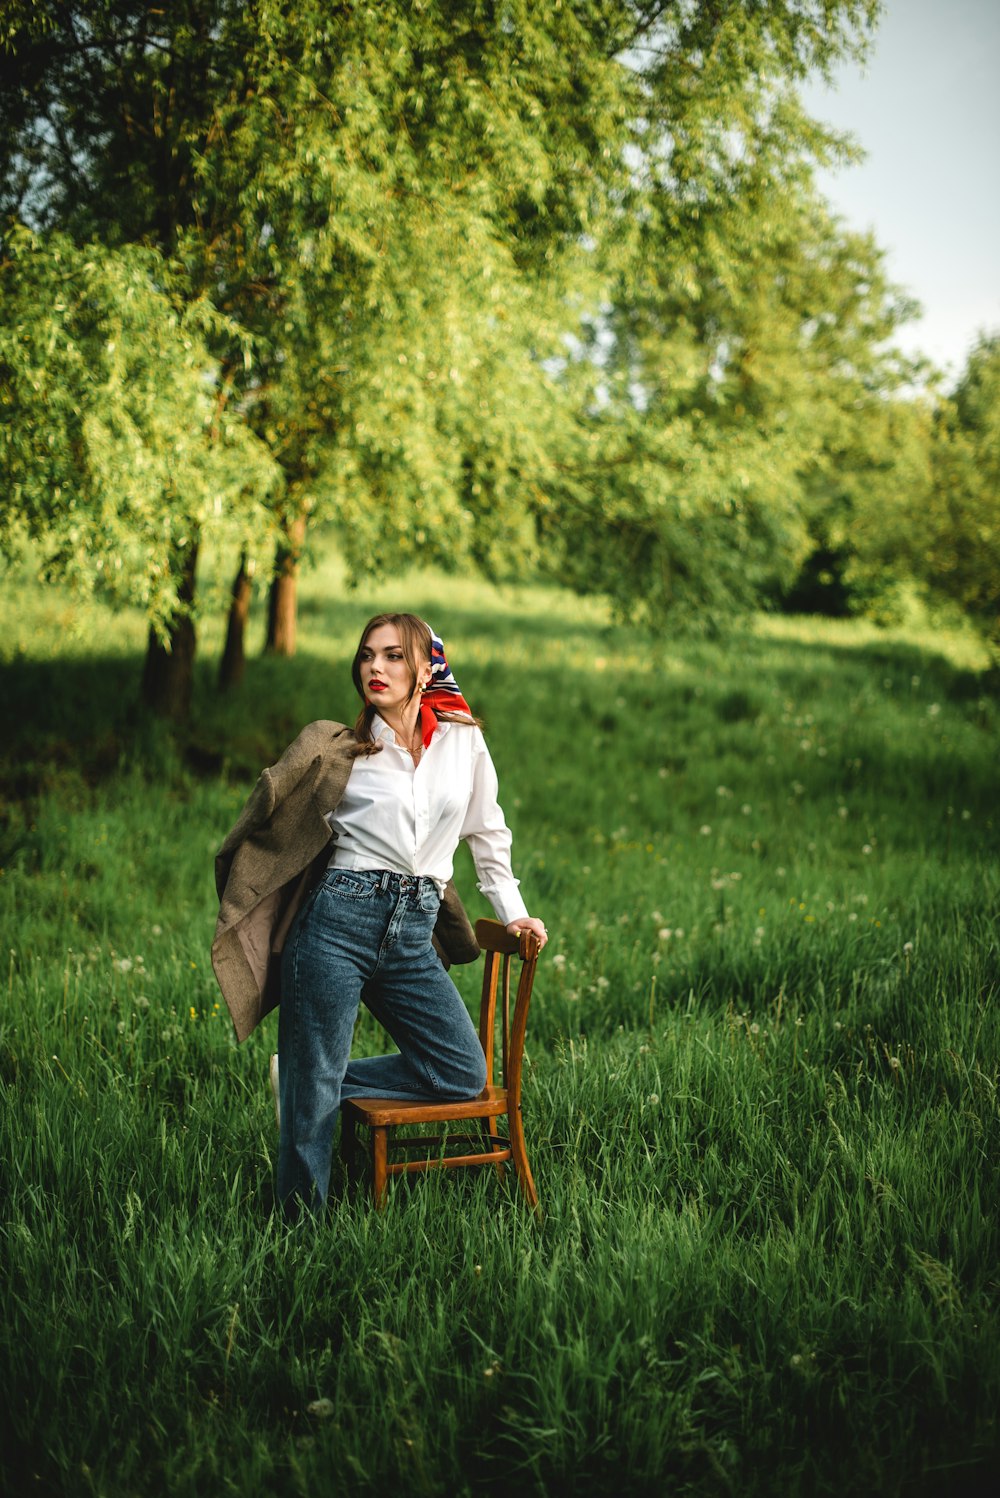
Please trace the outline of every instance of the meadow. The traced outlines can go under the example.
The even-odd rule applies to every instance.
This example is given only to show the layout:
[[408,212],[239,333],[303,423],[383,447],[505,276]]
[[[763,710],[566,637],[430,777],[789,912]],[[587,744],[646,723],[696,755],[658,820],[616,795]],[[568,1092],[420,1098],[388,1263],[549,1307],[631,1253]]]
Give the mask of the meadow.
[[[297,658],[250,660],[245,686],[225,700],[214,689],[221,622],[205,621],[193,726],[173,737],[135,714],[145,628],[7,573],[0,602],[0,982],[2,1317],[0,1487],[43,1494],[423,1494],[800,1494],[959,1495],[984,1489],[1000,1455],[998,873],[1000,702],[972,642],[944,630],[878,631],[864,624],[762,618],[717,642],[652,638],[610,622],[600,605],[531,585],[501,587],[421,573],[349,595],[332,554],[304,577]],[[487,725],[527,903],[550,927],[529,1028],[525,1127],[544,1214],[537,1220],[492,1172],[437,1173],[393,1187],[385,1213],[340,1195],[323,1224],[289,1229],[270,1210],[277,1131],[265,1074],[277,1018],[237,1047],[208,962],[216,908],[211,858],[257,776],[306,720],[355,714],[347,668],[361,622],[380,607],[414,607],[442,633],[461,687]],[[464,854],[458,880],[472,915],[488,914]],[[363,1016],[357,1049],[382,1049],[382,1034]],[[471,1004],[478,973],[455,973]]]

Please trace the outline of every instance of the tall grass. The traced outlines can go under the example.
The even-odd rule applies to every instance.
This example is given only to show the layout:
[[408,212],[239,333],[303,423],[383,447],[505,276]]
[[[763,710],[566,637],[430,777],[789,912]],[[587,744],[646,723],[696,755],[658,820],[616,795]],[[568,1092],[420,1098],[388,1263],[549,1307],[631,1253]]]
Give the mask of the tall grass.
[[[8,1424],[0,1468],[12,1490],[57,1493],[372,1493],[389,1485],[419,1494],[529,1492],[930,1494],[975,1491],[996,1462],[1000,1364],[998,1303],[997,706],[963,640],[772,620],[723,643],[651,642],[549,589],[485,587],[423,574],[346,601],[333,557],[306,579],[300,655],[289,663],[252,659],[244,690],[223,702],[213,692],[209,628],[194,728],[176,744],[134,719],[143,626],[9,581],[0,608],[0,708],[6,725],[0,779],[2,1328],[0,1378]],[[464,691],[487,722],[528,903],[550,926],[529,1033],[525,1120],[545,1216],[537,1222],[495,1175],[437,1175],[395,1187],[384,1215],[343,1196],[322,1225],[290,1231],[269,1212],[276,1132],[264,1074],[276,1021],[236,1048],[207,963],[214,914],[211,857],[259,769],[308,718],[353,713],[346,666],[364,616],[401,603],[426,613],[444,637]],[[458,870],[470,910],[484,910],[467,861]],[[365,1015],[357,1047],[387,1043]],[[478,974],[457,974],[471,1003]]]

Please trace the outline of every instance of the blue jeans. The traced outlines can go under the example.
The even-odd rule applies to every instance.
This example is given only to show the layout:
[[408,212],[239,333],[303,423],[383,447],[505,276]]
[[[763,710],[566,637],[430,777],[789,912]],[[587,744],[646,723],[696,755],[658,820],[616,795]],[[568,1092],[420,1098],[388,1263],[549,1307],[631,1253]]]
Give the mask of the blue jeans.
[[[278,1039],[281,1125],[277,1177],[277,1198],[289,1210],[303,1204],[314,1210],[325,1204],[329,1185],[334,1128],[341,1098],[372,1096],[439,1101],[473,1099],[486,1085],[485,1061],[478,1035],[462,999],[430,943],[440,901],[434,880],[376,870],[361,872],[330,867],[302,907],[289,934],[282,960]],[[353,1029],[362,998],[399,1048],[399,1054],[350,1060]]]

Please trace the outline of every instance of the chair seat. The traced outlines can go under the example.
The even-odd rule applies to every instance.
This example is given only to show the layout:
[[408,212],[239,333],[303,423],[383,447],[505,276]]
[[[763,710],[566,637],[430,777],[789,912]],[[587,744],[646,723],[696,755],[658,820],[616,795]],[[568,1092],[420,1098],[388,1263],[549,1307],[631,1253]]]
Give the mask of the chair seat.
[[342,1101],[342,1110],[367,1127],[384,1127],[394,1125],[490,1117],[505,1114],[508,1110],[507,1088],[487,1086],[479,1096],[471,1100],[434,1103],[423,1100],[400,1100],[389,1097],[354,1098]]

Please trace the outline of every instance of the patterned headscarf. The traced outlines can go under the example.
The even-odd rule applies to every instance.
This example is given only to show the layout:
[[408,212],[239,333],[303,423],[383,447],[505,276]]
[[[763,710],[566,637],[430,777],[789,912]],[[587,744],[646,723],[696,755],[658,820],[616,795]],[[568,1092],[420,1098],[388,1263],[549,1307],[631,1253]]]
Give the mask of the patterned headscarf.
[[472,718],[472,712],[464,698],[452,673],[445,655],[443,643],[432,627],[428,624],[432,642],[431,662],[432,678],[421,697],[421,728],[424,747],[428,746],[438,723],[437,712],[465,714]]

